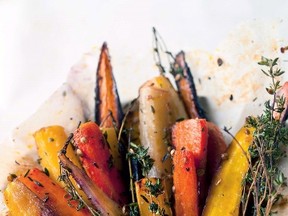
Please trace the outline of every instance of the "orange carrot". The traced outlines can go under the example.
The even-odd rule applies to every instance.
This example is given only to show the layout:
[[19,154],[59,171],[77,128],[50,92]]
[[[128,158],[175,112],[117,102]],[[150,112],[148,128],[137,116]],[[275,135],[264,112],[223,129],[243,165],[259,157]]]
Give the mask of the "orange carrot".
[[43,172],[36,168],[34,168],[28,172],[23,176],[19,176],[17,179],[21,182],[28,188],[41,200],[50,208],[59,215],[73,215],[77,216],[90,215],[88,209],[84,209],[78,210],[77,209],[78,202],[74,200],[69,200],[70,196],[66,191],[53,181]]
[[117,169],[113,164],[113,158],[109,151],[109,147],[104,138],[100,129],[95,122],[88,122],[81,125],[74,133],[74,141],[76,146],[80,151],[79,155],[83,166],[87,174],[97,186],[103,190],[108,196],[115,201],[120,204],[125,204],[127,199],[124,195],[125,189],[123,178],[120,173]]
[[207,194],[208,188],[206,181],[206,174],[205,176],[206,168],[207,145],[208,135],[208,128],[207,123],[205,119],[190,119],[186,120],[176,123],[172,128],[172,142],[177,151],[178,150],[186,149],[188,151],[193,153],[194,158],[195,162],[195,166],[197,170],[198,183],[199,205],[199,211],[203,208]]
[[177,122],[172,128],[172,140],[174,147],[178,150],[182,149],[183,147],[187,149],[188,151],[192,151],[194,155],[195,161],[195,165],[197,169],[204,168],[205,170],[206,164],[207,146],[208,132],[207,123],[205,119],[188,119],[190,120],[186,120],[179,122]]
[[120,101],[119,95],[118,95],[116,83],[114,79],[108,48],[105,42],[102,47],[98,65],[97,72],[96,77],[97,75],[96,90],[96,102],[95,115],[97,124],[107,128],[108,127],[114,127],[114,121],[116,126],[120,127],[123,116],[123,113]]
[[196,171],[193,154],[192,152],[185,149],[181,150],[176,150],[173,156],[173,160],[174,168],[173,178],[175,190],[174,194],[175,202],[174,206],[176,215],[187,216],[198,216],[198,205],[197,182],[197,176]]
[[221,160],[222,155],[225,153],[227,146],[225,142],[224,138],[221,132],[218,127],[214,124],[210,122],[208,122],[208,135],[207,156],[207,180],[209,185],[214,175],[217,171],[219,167]]

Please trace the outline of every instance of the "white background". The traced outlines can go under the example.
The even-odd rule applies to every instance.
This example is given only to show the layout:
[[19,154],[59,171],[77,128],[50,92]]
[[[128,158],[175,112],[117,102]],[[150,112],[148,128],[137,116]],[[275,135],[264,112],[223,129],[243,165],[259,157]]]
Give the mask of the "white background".
[[[127,58],[131,61],[140,61],[144,58],[149,58],[153,61],[151,53],[152,45],[152,26],[156,26],[172,51],[198,49],[213,50],[235,25],[243,21],[257,19],[287,19],[288,1],[233,1],[223,0],[211,1],[207,0],[181,1],[85,1],[58,1],[54,0],[44,1],[34,0],[26,1],[0,0],[0,141],[14,127],[33,113],[39,106],[58,86],[65,81],[68,72],[72,65],[79,60],[82,54],[94,47],[99,48],[103,41],[108,41],[112,57],[115,61],[114,67],[121,94],[125,88],[131,88],[131,91],[125,91],[128,95],[120,96],[125,99],[130,97],[129,92],[137,91],[138,83],[142,83],[141,77],[133,76],[134,71],[130,71],[128,63],[125,71],[118,71],[117,58]],[[125,84],[122,80],[126,80]]]

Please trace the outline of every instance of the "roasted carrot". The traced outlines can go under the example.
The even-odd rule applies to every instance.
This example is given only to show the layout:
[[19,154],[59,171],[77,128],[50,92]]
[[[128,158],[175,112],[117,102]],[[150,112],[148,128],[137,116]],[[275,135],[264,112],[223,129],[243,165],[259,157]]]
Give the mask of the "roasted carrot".
[[222,157],[226,150],[227,146],[224,139],[223,135],[219,129],[216,125],[210,122],[206,122],[208,123],[208,134],[207,155],[207,165],[206,169],[208,185],[210,185],[210,183],[213,177],[217,171],[219,167],[221,160]]
[[21,182],[17,179],[16,179],[12,182],[8,183],[8,184],[4,192],[5,203],[9,209],[9,215],[12,216],[37,216],[41,215],[46,216],[53,216],[58,215],[44,202],[46,201],[40,199],[30,190]]
[[123,116],[123,113],[119,97],[115,80],[113,75],[108,48],[105,42],[102,47],[97,70],[96,77],[96,97],[95,114],[96,122],[97,124],[107,128],[117,126],[115,127],[120,127]]
[[68,171],[83,190],[88,197],[94,207],[104,216],[118,216],[122,215],[121,209],[119,205],[111,199],[95,184],[93,182],[87,175],[84,171],[72,163],[66,156],[63,152],[60,152],[59,157],[61,166]]
[[176,123],[172,128],[172,142],[174,146],[177,150],[179,150],[183,148],[187,149],[189,151],[193,152],[195,161],[195,165],[197,169],[204,168],[206,167],[207,144],[208,136],[208,130],[207,121],[204,119],[187,119],[189,120],[184,120]]
[[[185,55],[183,51],[182,51],[177,54],[175,59],[174,66],[172,69],[172,73],[175,79],[177,87],[184,104],[186,110],[190,118],[205,118],[205,113],[200,104],[199,101],[192,74],[185,59]],[[226,145],[222,135],[217,126],[212,123],[208,123],[209,136],[207,146],[207,167],[206,184],[209,185],[213,176],[218,168],[219,164],[221,160],[221,156],[224,152],[226,148]],[[200,206],[203,205],[204,197],[202,199],[200,196]],[[196,160],[196,168],[197,166],[197,162]]]
[[87,209],[83,209],[77,210],[77,205],[78,205],[77,201],[73,200],[69,200],[69,194],[62,188],[49,178],[46,174],[36,168],[29,171],[24,175],[17,178],[23,184],[36,195],[39,199],[44,201],[47,206],[59,215],[77,215],[81,216],[86,215],[90,215]]
[[177,93],[168,79],[163,76],[158,76],[148,81],[143,85],[141,87],[139,91],[139,116],[140,122],[139,126],[140,130],[140,140],[142,145],[146,148],[148,148],[148,152],[152,159],[154,159],[154,165],[150,171],[148,177],[155,177],[160,178],[172,174],[172,168],[171,158],[167,157],[169,140],[169,128],[179,119],[187,117],[184,107]]
[[174,207],[176,216],[198,216],[198,204],[197,181],[197,177],[193,153],[184,148],[179,150],[177,148],[173,156],[173,162],[174,166],[173,175],[174,189],[175,187],[174,196],[175,202]]
[[[34,136],[38,152],[38,154],[41,159],[40,164],[44,170],[46,169],[49,173],[49,177],[55,182],[61,185],[59,186],[65,187],[65,183],[58,181],[60,172],[60,168],[58,156],[58,152],[62,149],[67,139],[67,136],[62,126],[53,125],[55,126],[44,127],[34,133]],[[79,167],[81,167],[80,162],[77,157],[77,156],[73,150],[72,146],[68,146],[67,155],[71,161]],[[87,198],[83,192],[77,187],[75,187],[79,194],[83,197],[86,202],[89,202]],[[76,185],[72,178],[71,180],[75,186]]]
[[109,147],[100,129],[95,122],[88,122],[81,125],[74,133],[74,141],[75,145],[78,149],[80,159],[85,170],[87,174],[97,186],[101,188],[107,195],[115,201],[120,204],[124,204],[127,200],[125,194],[125,188],[123,179],[120,173],[114,165],[112,156],[109,151]]
[[113,161],[114,166],[120,171],[123,171],[124,167],[123,166],[123,160],[124,156],[122,156],[123,154],[123,149],[121,149],[121,147],[118,142],[117,132],[115,128],[100,128],[109,147],[110,154],[112,155]]
[[186,120],[176,123],[172,128],[172,143],[177,150],[185,149],[188,151],[193,153],[194,158],[195,162],[195,166],[197,170],[198,183],[199,203],[199,210],[201,211],[205,203],[208,188],[206,180],[206,176],[205,171],[206,173],[207,148],[208,132],[208,128],[207,123],[205,119],[190,119]]
[[158,211],[158,214],[163,215],[172,216],[172,211],[171,207],[169,203],[169,195],[164,191],[168,191],[163,188],[167,187],[166,181],[161,179],[155,178],[144,178],[134,183],[136,184],[135,185],[136,193],[140,214],[141,215],[145,216],[147,215],[151,215],[155,216]]
[[185,55],[183,51],[180,51],[176,56],[172,74],[174,76],[178,90],[182,99],[184,103],[185,108],[190,118],[205,118],[205,113],[200,104],[193,78],[190,69],[187,64],[185,60]]
[[225,216],[238,215],[241,200],[241,196],[243,188],[242,182],[244,177],[248,170],[249,165],[248,156],[248,149],[253,140],[253,128],[248,128],[242,127],[238,132],[233,140],[229,146],[227,150],[227,158],[224,160],[222,162],[219,169],[213,179],[210,187],[209,192],[203,212],[202,216],[216,216],[220,215]]

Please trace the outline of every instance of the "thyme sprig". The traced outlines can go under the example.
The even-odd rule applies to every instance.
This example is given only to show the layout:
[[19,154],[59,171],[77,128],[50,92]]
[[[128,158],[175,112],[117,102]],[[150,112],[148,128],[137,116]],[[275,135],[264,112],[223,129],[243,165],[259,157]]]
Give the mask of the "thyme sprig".
[[[60,174],[58,178],[58,180],[63,182],[65,184],[65,188],[68,193],[68,194],[70,197],[68,201],[68,204],[71,205],[71,201],[73,201],[73,200],[78,202],[77,209],[78,210],[80,210],[85,207],[90,211],[91,215],[96,216],[100,216],[100,213],[96,210],[88,205],[82,197],[78,192],[77,190],[70,179],[70,174],[69,170],[65,169],[60,163]],[[73,136],[73,133],[71,133],[67,139],[63,147],[60,152],[61,153],[66,154],[68,146],[71,144]],[[77,128],[78,129],[81,123],[80,121]]]
[[68,204],[72,205],[71,202],[76,200],[78,203],[77,207],[76,208],[78,211],[86,207],[90,212],[92,216],[100,216],[100,213],[96,210],[88,205],[84,200],[80,194],[78,192],[71,181],[69,177],[70,175],[69,171],[62,167],[60,167],[61,171],[60,170],[61,174],[59,177],[59,181],[60,181],[64,182],[66,191],[67,191],[70,197],[68,201]]
[[[157,178],[156,177],[155,182],[151,179],[150,179],[148,174],[153,166],[155,161],[150,157],[149,152],[149,148],[146,148],[137,142],[137,144],[132,141],[131,139],[133,128],[127,128],[124,130],[120,130],[120,132],[127,135],[127,144],[128,142],[126,158],[128,160],[130,180],[130,188],[132,197],[132,201],[129,205],[125,206],[125,213],[127,208],[129,216],[136,216],[140,215],[140,211],[137,201],[136,203],[135,190],[135,186],[134,181],[138,181],[140,176],[144,177],[145,185],[145,195],[141,193],[140,197],[148,204],[148,209],[152,214],[165,215],[165,209],[158,203],[157,199],[151,201],[152,197],[155,198],[164,193],[161,179]],[[131,106],[123,119],[122,126],[126,120],[128,114],[131,110]],[[138,172],[138,169],[141,175],[139,175],[132,172]],[[132,171],[132,164],[133,162],[134,171]],[[135,164],[139,168],[134,169]],[[131,103],[132,107],[135,101]]]
[[174,76],[176,76],[178,73],[183,74],[183,70],[181,68],[177,67],[175,67],[174,62],[175,62],[175,58],[171,51],[168,51],[167,47],[164,40],[163,39],[160,34],[156,29],[155,27],[152,28],[153,34],[153,54],[155,63],[158,68],[161,75],[164,75],[166,72],[165,68],[162,63],[161,57],[161,53],[162,54],[166,55],[166,58],[168,62],[169,66],[169,72]]
[[[159,33],[156,29],[155,27],[152,28],[153,34],[153,43],[154,51],[153,53],[154,59],[161,75],[164,75],[166,71],[165,70],[164,66],[162,64],[160,51],[167,50],[166,46],[163,39],[162,38]],[[160,43],[161,42],[163,43]]]
[[142,146],[140,146],[132,142],[130,142],[130,148],[128,153],[127,155],[128,159],[129,157],[134,159],[138,161],[140,164],[142,172],[142,175],[146,177],[153,166],[154,162],[154,161],[150,156],[148,153],[148,149],[150,148],[145,148]]
[[[283,173],[279,168],[279,163],[286,155],[284,148],[288,141],[288,129],[280,118],[275,118],[276,114],[281,115],[285,108],[285,100],[283,96],[278,96],[277,93],[281,86],[280,82],[278,79],[284,72],[278,66],[278,58],[274,59],[274,60],[263,57],[258,64],[269,68],[265,70],[262,68],[262,72],[267,76],[271,78],[271,85],[265,89],[273,98],[272,103],[270,100],[266,101],[263,113],[259,116],[255,117],[249,116],[246,120],[246,126],[255,128],[253,135],[253,141],[248,150],[250,156],[249,165],[249,169],[244,179],[243,184],[244,188],[242,196],[242,211],[243,215],[271,215],[272,207],[281,196],[281,190],[286,184],[286,178]],[[253,200],[253,208],[248,210],[248,203]]]

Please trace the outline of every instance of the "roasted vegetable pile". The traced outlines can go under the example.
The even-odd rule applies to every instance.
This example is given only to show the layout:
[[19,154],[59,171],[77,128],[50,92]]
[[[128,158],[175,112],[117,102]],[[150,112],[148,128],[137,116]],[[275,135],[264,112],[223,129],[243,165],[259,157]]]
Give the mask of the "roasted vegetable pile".
[[[259,153],[251,154],[255,150],[255,133],[259,131],[253,119],[240,129],[227,149],[221,130],[206,118],[205,112],[199,101],[191,72],[186,61],[184,52],[178,53],[170,67],[177,89],[175,89],[168,78],[162,73],[144,83],[139,89],[139,96],[124,108],[123,112],[112,70],[107,44],[105,42],[102,47],[96,75],[95,102],[95,120],[89,119],[85,122],[80,122],[76,130],[66,134],[62,125],[47,125],[35,132],[34,136],[42,169],[38,168],[30,169],[19,175],[11,175],[4,193],[5,201],[11,215],[132,215],[174,215],[205,216],[250,214],[254,212],[261,214],[252,207],[256,204],[248,187],[255,187],[254,180],[247,177],[259,159],[266,156]],[[283,102],[274,107],[271,116],[272,120],[283,122],[286,117],[280,118],[287,104]],[[274,90],[275,96],[280,88],[279,83]],[[286,133],[285,126],[281,124],[281,132]],[[257,171],[261,172],[261,166],[257,165]],[[242,197],[247,198],[244,206]],[[270,200],[264,200],[261,207]]]

